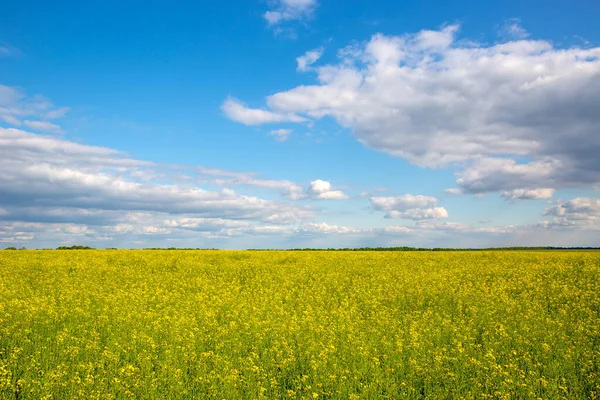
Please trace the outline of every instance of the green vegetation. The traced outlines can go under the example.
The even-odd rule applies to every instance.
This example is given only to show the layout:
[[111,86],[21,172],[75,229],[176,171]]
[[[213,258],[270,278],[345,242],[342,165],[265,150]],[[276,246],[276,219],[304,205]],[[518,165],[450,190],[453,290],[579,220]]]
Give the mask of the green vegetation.
[[56,249],[57,250],[93,250],[93,248],[88,246],[76,245],[72,245],[74,246],[61,246]]

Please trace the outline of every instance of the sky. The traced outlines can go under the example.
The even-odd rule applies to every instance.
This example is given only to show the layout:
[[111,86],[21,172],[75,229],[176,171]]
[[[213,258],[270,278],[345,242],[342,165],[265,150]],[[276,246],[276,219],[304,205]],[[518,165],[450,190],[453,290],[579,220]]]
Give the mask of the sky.
[[424,247],[600,246],[600,31],[597,27],[598,1],[362,1],[297,0],[169,2],[164,1],[44,2],[24,1],[3,3],[0,13],[0,247],[50,248],[76,244],[104,248],[184,247],[233,249],[266,248],[415,246]]

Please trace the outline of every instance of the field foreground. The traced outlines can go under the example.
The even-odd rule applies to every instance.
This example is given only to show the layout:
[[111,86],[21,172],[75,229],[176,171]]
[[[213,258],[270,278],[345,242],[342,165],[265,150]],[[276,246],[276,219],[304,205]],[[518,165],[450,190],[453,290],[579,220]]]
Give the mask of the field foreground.
[[100,250],[96,251],[0,251],[0,399],[98,399],[129,398],[148,399],[241,398],[442,398],[569,399],[600,398],[600,252],[363,252],[123,251]]

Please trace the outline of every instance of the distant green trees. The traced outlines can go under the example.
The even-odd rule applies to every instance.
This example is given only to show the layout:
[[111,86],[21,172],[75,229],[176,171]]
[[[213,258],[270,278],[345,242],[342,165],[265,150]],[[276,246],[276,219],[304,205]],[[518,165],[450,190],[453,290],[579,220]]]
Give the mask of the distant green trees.
[[156,247],[158,248],[143,248],[143,250],[218,250],[220,249],[212,248],[180,248],[174,247],[162,248]]
[[75,245],[71,246],[63,246],[57,247],[57,250],[93,250],[94,248],[87,246],[78,245]]

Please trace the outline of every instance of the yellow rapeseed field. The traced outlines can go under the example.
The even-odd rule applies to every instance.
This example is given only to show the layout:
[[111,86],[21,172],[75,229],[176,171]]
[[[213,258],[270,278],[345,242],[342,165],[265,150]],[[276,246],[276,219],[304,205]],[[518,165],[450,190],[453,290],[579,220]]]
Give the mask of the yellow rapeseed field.
[[591,399],[600,398],[600,252],[485,251],[470,252],[112,251],[0,251],[0,399],[251,399],[256,398],[323,399],[436,398],[493,399]]

